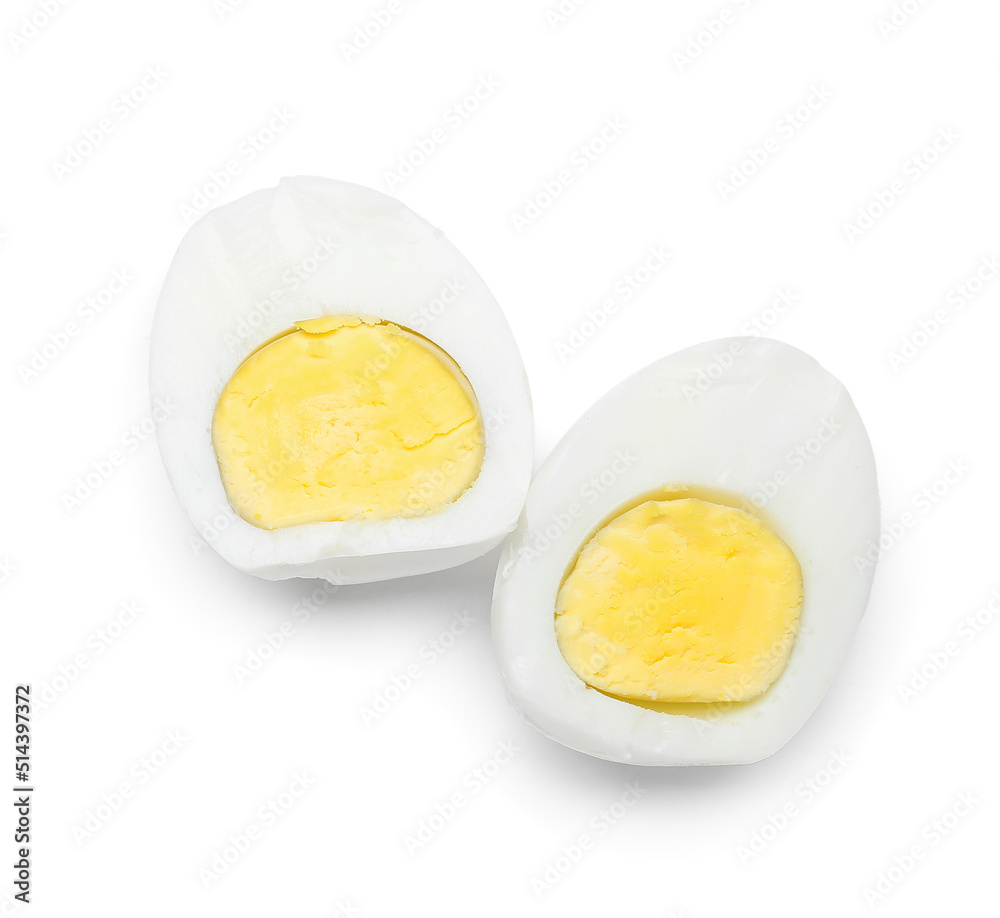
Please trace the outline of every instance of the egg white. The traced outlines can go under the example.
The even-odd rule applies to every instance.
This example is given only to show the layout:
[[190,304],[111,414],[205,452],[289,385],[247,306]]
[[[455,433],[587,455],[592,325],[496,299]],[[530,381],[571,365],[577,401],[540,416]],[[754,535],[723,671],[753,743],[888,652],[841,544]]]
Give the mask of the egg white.
[[[516,524],[530,479],[533,453],[533,424],[528,386],[520,354],[504,316],[482,279],[441,232],[390,196],[356,185],[314,177],[294,177],[209,212],[187,231],[172,262],[157,305],[151,342],[150,386],[153,403],[169,406],[169,415],[158,423],[158,440],[164,464],[182,506],[199,532],[222,557],[242,570],[263,578],[322,577],[336,583],[368,582],[444,569],[478,557],[496,545]],[[267,531],[248,524],[228,505],[211,439],[212,416],[220,393],[240,363],[259,346],[302,319],[343,314],[375,316],[423,334],[447,352],[465,372],[478,400],[487,439],[479,478],[463,495],[441,510],[421,517],[311,523]]]
[[[875,566],[857,562],[878,539],[880,516],[875,463],[866,430],[845,387],[807,354],[780,342],[758,338],[736,338],[704,343],[661,359],[619,384],[587,411],[558,444],[533,480],[522,517],[502,556],[495,587],[492,620],[494,647],[509,697],[531,724],[562,744],[607,760],[648,765],[734,764],[755,762],[776,752],[799,730],[823,697],[843,661],[869,596]],[[760,514],[795,553],[802,567],[804,596],[799,632],[784,672],[760,698],[742,705],[706,706],[704,718],[651,710],[608,696],[586,685],[566,664],[555,641],[554,612],[558,588],[581,546],[603,521],[636,498],[674,484],[726,490],[763,504]]]

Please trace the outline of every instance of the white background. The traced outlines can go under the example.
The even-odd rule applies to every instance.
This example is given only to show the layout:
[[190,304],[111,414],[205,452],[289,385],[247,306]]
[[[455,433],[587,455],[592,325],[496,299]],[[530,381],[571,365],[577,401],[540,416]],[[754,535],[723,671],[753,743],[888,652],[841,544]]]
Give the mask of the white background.
[[[34,715],[33,904],[18,911],[8,897],[12,867],[3,867],[0,915],[571,915],[701,916],[868,913],[865,891],[890,872],[890,892],[872,908],[883,915],[978,914],[996,869],[995,655],[1000,627],[988,611],[967,641],[961,624],[998,590],[997,278],[955,312],[945,304],[989,256],[999,254],[998,7],[987,0],[909,0],[890,30],[891,2],[657,2],[590,0],[556,23],[547,1],[401,0],[386,27],[357,54],[344,49],[383,2],[69,3],[47,21],[40,2],[6,4],[1,25],[3,367],[2,671],[11,725],[15,682],[56,699]],[[491,653],[487,622],[497,551],[459,570],[393,583],[342,588],[303,623],[292,610],[318,583],[260,581],[232,569],[201,543],[173,497],[148,428],[147,353],[154,299],[192,208],[230,159],[239,169],[214,201],[229,201],[289,174],[324,174],[390,191],[446,232],[493,288],[521,345],[533,392],[539,461],[591,402],[643,364],[701,340],[736,334],[756,316],[773,336],[807,350],[849,387],[874,439],[887,526],[909,511],[915,524],[887,542],[869,609],[835,685],[805,728],[776,755],[754,766],[645,770],[590,759],[536,734],[506,702]],[[670,261],[569,357],[556,350],[655,245],[670,251]],[[422,675],[382,718],[366,726],[360,711],[414,662]],[[265,665],[241,684],[234,669],[286,620],[296,629]],[[126,459],[81,505],[68,510],[64,497],[115,448]],[[468,803],[412,855],[404,843],[455,792]],[[261,834],[219,879],[204,880],[215,856],[253,824]],[[519,232],[514,219],[565,168],[573,174],[555,201]],[[889,357],[940,308],[949,320],[894,368]],[[77,309],[119,270],[132,279],[99,315]],[[404,182],[388,177],[438,127],[446,138]],[[846,230],[896,180],[905,191],[860,235]],[[464,613],[476,621],[431,665],[425,647]],[[642,795],[606,833],[595,828],[632,781]],[[311,786],[276,818],[260,815],[302,773]],[[79,332],[32,376],[23,369],[74,321]],[[290,122],[249,158],[247,144],[277,110]],[[978,802],[942,836],[932,827],[965,793]],[[499,86],[462,119],[453,110],[485,78]],[[113,129],[74,167],[71,153],[105,118]],[[590,145],[610,117],[624,128],[602,153]],[[932,677],[906,703],[899,692],[925,664]],[[3,806],[3,864],[13,857],[10,804]],[[575,865],[561,859],[585,834],[594,842]],[[770,137],[776,141],[763,166],[741,165]],[[916,843],[925,853],[908,871],[891,868]],[[113,625],[125,600],[142,610],[128,627]],[[498,771],[489,765],[502,741],[517,751]],[[737,169],[753,173],[734,194],[721,187]],[[780,290],[795,298],[782,316],[767,310]],[[780,832],[765,826],[789,803],[794,813]],[[107,803],[125,782],[133,792],[112,815]],[[826,768],[837,753],[851,761],[831,778]],[[473,792],[478,768],[494,776]]]

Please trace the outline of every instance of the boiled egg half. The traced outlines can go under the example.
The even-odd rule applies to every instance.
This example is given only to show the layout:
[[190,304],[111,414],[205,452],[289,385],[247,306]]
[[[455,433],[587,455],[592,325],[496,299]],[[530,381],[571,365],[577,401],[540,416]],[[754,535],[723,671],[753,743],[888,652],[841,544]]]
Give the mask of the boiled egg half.
[[878,541],[880,515],[874,458],[864,425],[845,387],[803,351],[770,339],[736,338],[709,342],[663,358],[620,384],[589,409],[558,444],[533,481],[522,518],[501,559],[495,587],[492,622],[495,649],[508,694],[530,724],[567,746],[608,760],[647,765],[751,763],[772,754],[790,739],[818,705],[842,662],[869,596],[874,570],[870,547]]
[[441,232],[391,197],[357,185],[311,177],[295,177],[211,211],[187,231],[171,264],[158,302],[152,335],[150,376],[153,401],[171,407],[158,426],[158,442],[172,486],[201,537],[232,565],[262,578],[321,577],[336,583],[367,582],[439,570],[476,558],[498,544],[517,522],[532,471],[533,422],[524,365],[504,316],[482,279]]

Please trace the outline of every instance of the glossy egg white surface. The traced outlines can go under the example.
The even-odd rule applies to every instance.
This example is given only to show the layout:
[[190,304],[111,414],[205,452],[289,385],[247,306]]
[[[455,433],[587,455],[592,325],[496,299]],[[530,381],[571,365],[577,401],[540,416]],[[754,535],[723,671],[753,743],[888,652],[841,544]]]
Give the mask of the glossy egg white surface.
[[[151,343],[150,386],[153,403],[169,407],[157,430],[161,455],[178,498],[199,533],[228,563],[262,578],[321,577],[336,583],[368,582],[440,570],[476,558],[495,546],[516,525],[530,480],[533,451],[533,424],[528,386],[520,354],[500,307],[472,266],[438,230],[392,197],[357,185],[314,177],[294,177],[209,212],[187,231],[172,262],[157,305]],[[303,318],[347,314],[372,315],[418,332],[445,350],[459,365],[475,391],[487,439],[479,478],[456,500],[439,511],[418,517],[318,522],[265,531],[246,522],[231,508],[224,491],[211,438],[212,416],[221,391],[240,363],[253,351]]]
[[[495,586],[492,629],[495,651],[509,697],[533,726],[564,745],[604,759],[647,766],[753,763],[776,752],[798,731],[822,699],[842,663],[869,596],[875,566],[868,556],[879,535],[880,514],[874,457],[864,425],[845,387],[807,354],[775,340],[749,337],[707,342],[663,358],[618,385],[589,409],[560,441],[534,479],[520,523],[503,553]],[[608,518],[647,494],[681,486],[719,490],[740,496],[793,550],[803,570],[803,599],[799,631],[784,672],[759,698],[740,704],[689,705],[656,711],[604,694],[586,685],[566,664],[555,641],[554,614],[557,593],[580,548]]]

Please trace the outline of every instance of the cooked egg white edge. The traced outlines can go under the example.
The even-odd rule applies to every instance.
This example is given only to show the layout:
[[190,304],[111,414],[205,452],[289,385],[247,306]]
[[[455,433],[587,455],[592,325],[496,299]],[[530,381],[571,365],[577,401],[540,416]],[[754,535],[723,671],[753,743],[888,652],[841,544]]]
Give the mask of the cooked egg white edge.
[[[154,319],[149,366],[152,402],[170,406],[173,412],[157,426],[158,441],[169,478],[193,524],[219,554],[238,568],[264,578],[323,577],[339,583],[366,582],[443,569],[473,559],[496,545],[515,526],[530,479],[533,453],[533,418],[524,366],[506,319],[483,280],[441,232],[391,197],[357,185],[312,177],[294,177],[209,212],[185,234],[165,279]],[[221,390],[243,358],[302,318],[357,313],[389,320],[424,334],[454,357],[475,390],[486,431],[486,450],[479,478],[468,491],[440,512],[410,519],[319,522],[269,531],[252,526],[234,513],[225,496],[211,440],[211,418]],[[457,287],[456,299],[421,329],[419,310]],[[274,291],[282,292],[280,302],[261,307]],[[325,259],[310,262],[317,251]]]
[[[495,586],[492,619],[493,642],[508,696],[532,725],[564,745],[607,760],[648,765],[751,763],[773,754],[798,731],[822,699],[842,663],[869,596],[874,570],[859,571],[854,563],[879,536],[880,514],[874,457],[866,430],[845,387],[807,354],[779,342],[755,337],[708,342],[664,358],[640,371],[606,394],[569,430],[535,476],[521,520],[503,553]],[[669,483],[709,486],[751,495],[785,465],[786,454],[815,435],[826,418],[841,430],[765,504],[764,512],[797,557],[803,571],[804,597],[799,633],[784,673],[758,701],[732,709],[715,722],[644,709],[591,689],[572,672],[557,648],[553,619],[557,591],[570,563],[592,530],[623,503]],[[699,376],[736,343],[745,351],[707,391],[690,394]],[[618,452],[631,461],[610,487],[594,500],[585,483],[612,465]],[[547,526],[564,532],[532,561],[524,553]],[[565,527],[568,505],[575,500],[584,509]]]

